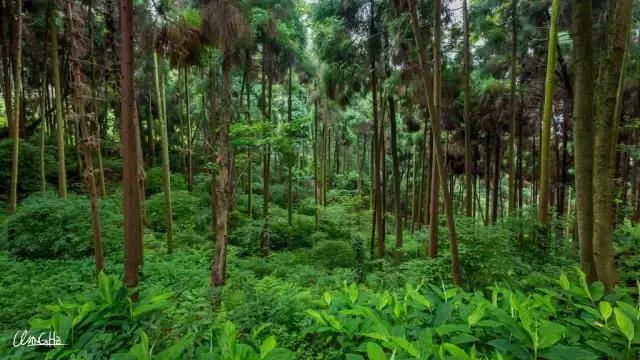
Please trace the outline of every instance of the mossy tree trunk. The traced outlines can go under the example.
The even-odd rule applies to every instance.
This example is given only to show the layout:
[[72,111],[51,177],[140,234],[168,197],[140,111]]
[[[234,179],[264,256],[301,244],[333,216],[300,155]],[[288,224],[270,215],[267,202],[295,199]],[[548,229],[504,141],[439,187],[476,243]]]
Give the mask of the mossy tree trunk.
[[617,280],[613,249],[613,182],[617,136],[619,121],[617,109],[621,109],[622,103],[621,88],[620,84],[624,73],[625,58],[634,0],[620,0],[611,3],[607,21],[607,33],[595,97],[596,110],[595,115],[593,181],[593,214],[594,220],[593,251],[595,267],[598,279],[603,282],[607,291],[611,291]]

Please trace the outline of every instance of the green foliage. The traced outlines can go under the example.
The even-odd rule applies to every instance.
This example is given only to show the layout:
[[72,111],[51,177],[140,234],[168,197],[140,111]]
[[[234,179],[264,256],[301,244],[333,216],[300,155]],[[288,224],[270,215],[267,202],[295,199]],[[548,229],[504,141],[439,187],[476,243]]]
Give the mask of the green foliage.
[[[204,204],[201,199],[185,190],[172,191],[172,216],[174,223],[174,231],[177,233],[185,232],[191,230],[201,231],[211,228],[211,209]],[[148,227],[157,232],[166,232],[166,211],[164,199],[164,194],[161,193],[150,196],[145,202],[147,214]]]
[[[32,140],[20,140],[19,160],[19,171],[17,189],[18,193],[22,195],[35,192],[40,190],[40,152],[38,143],[34,143],[40,135],[36,135]],[[0,193],[8,193],[10,184],[13,140],[9,139],[0,140]],[[48,181],[55,183],[56,180],[57,168],[55,157],[55,146],[46,146],[45,151],[45,174]]]
[[[162,171],[162,167],[155,167],[146,171],[145,176],[145,191],[147,196],[149,196],[163,192]],[[186,182],[183,176],[177,174],[171,173],[170,177],[171,191],[187,190]]]
[[351,268],[355,266],[355,254],[354,247],[349,242],[340,240],[326,240],[318,243],[311,252],[310,257],[310,261],[322,267],[330,269],[342,267],[343,268]]
[[[560,279],[560,288],[541,288],[528,295],[496,285],[490,288],[490,297],[480,292],[469,293],[457,288],[429,284],[415,286],[408,284],[401,292],[376,292],[345,284],[341,291],[324,293],[321,309],[307,309],[307,315],[315,322],[305,330],[321,337],[315,341],[323,341],[348,358],[361,358],[366,353],[370,359],[389,359],[389,354],[396,359],[420,359],[447,354],[456,359],[491,358],[534,359],[541,358],[553,360],[571,359],[632,358],[640,352],[640,338],[634,334],[640,323],[640,310],[632,304],[630,295],[621,291],[604,299],[602,283],[587,286],[581,273],[581,283],[571,283],[563,274]],[[616,321],[610,321],[613,313]]]
[[[16,214],[7,218],[2,234],[6,239],[8,249],[17,256],[25,258],[50,258],[54,259],[79,257],[93,254],[93,240],[90,209],[90,203],[87,197],[71,194],[65,198],[59,198],[57,195],[50,193],[32,195],[19,204]],[[122,253],[122,235],[120,206],[111,201],[99,200],[102,239],[104,254],[108,256]]]
[[161,293],[150,291],[143,291],[140,295],[140,301],[132,302],[130,295],[136,290],[127,289],[118,279],[99,273],[98,278],[98,289],[86,295],[78,297],[75,301],[63,302],[47,306],[48,316],[40,319],[36,318],[31,321],[29,333],[38,334],[44,331],[50,331],[55,333],[65,345],[55,347],[50,349],[41,347],[37,348],[21,347],[16,348],[16,354],[22,358],[40,358],[45,350],[48,359],[63,359],[75,356],[84,357],[91,355],[100,357],[116,353],[128,347],[134,336],[143,325],[149,321],[158,310],[167,307],[171,293]]

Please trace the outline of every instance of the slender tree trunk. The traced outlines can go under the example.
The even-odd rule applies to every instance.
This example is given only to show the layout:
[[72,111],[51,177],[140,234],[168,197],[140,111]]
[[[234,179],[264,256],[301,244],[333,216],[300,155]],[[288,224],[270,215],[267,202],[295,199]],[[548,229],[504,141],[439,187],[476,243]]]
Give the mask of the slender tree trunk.
[[[444,161],[444,156],[440,136],[440,122],[439,113],[436,109],[433,98],[429,94],[434,94],[433,89],[433,85],[429,80],[431,76],[426,59],[426,51],[424,47],[420,30],[420,25],[415,5],[414,0],[407,0],[410,13],[415,42],[418,49],[420,67],[423,83],[427,97],[427,102],[430,115],[434,141],[434,157],[436,161],[442,189],[448,226],[451,255],[452,279],[454,284],[460,284],[460,268],[454,217],[453,216],[453,207],[447,185],[446,167]],[[436,0],[436,18],[440,20],[440,1]],[[439,43],[439,35],[436,44]],[[437,62],[436,67],[441,66]],[[434,46],[438,49],[439,45]]]
[[318,163],[317,159],[318,155],[318,100],[314,100],[314,122],[313,145],[313,160],[314,182],[314,199],[315,209],[314,213],[315,225],[317,228],[318,224],[319,200],[319,186]]
[[517,207],[516,202],[516,173],[517,171],[515,162],[516,156],[517,123],[516,120],[516,80],[517,58],[517,0],[512,0],[511,11],[512,20],[511,69],[510,108],[510,123],[509,160],[509,177],[508,184],[509,188],[508,193],[508,212],[510,216],[514,215]]
[[541,143],[540,178],[540,195],[538,201],[538,221],[545,229],[549,224],[550,179],[550,144],[551,122],[553,119],[553,92],[555,73],[557,42],[557,31],[559,12],[559,0],[553,0],[549,34],[546,75],[545,82],[545,92],[543,114],[543,121]]
[[[123,161],[123,188],[124,218],[124,244],[125,254],[124,258],[125,284],[128,288],[135,288],[138,284],[138,259],[136,249],[141,240],[140,228],[141,228],[139,187],[137,183],[138,170],[134,118],[135,107],[134,98],[134,88],[133,31],[133,9],[132,0],[120,0],[120,20],[121,36],[120,58],[121,62],[120,85],[120,94],[121,142]],[[134,301],[138,296],[134,295]]]
[[[432,161],[430,171],[432,175],[431,177],[429,210],[430,216],[430,238],[428,254],[432,259],[437,257],[439,237],[438,239],[439,217],[439,178],[437,175],[437,165],[435,161]],[[432,153],[433,149],[434,145],[432,145]]]
[[[46,190],[46,180],[45,157],[45,137],[47,112],[46,105],[47,79],[47,51],[48,45],[46,39],[43,46],[43,62],[42,85],[40,101],[41,118],[39,139],[40,141],[39,146],[40,184],[40,189],[43,194]],[[45,10],[45,39],[47,38],[48,24],[50,20],[50,10],[48,6]]]
[[19,146],[20,138],[19,134],[22,106],[21,108],[22,92],[22,16],[22,0],[16,0],[16,7],[17,18],[16,29],[16,40],[14,62],[13,60],[14,68],[15,96],[13,103],[14,107],[13,113],[14,117],[12,131],[13,139],[12,162],[8,211],[9,214],[14,214],[17,206],[17,191],[18,173],[19,151]]
[[621,0],[610,3],[612,7],[609,14],[607,36],[599,75],[596,97],[593,179],[593,209],[594,221],[593,250],[596,272],[599,280],[603,282],[607,291],[611,291],[617,280],[613,250],[613,214],[612,210],[613,194],[613,180],[616,142],[619,119],[616,115],[622,105],[621,84],[624,73],[625,58],[634,0]]
[[[261,251],[263,256],[267,256],[269,252],[269,209],[270,175],[270,145],[266,143],[263,156],[263,225],[261,241]],[[262,104],[263,108],[262,112],[265,117],[268,124],[271,125],[271,89],[272,83],[271,74],[269,74],[268,85],[265,84],[267,73],[271,71],[271,67],[270,56],[266,48],[264,49],[262,62]],[[265,70],[268,61],[269,65],[266,71]],[[268,95],[266,91],[268,87]]]
[[[469,50],[469,28],[468,17],[467,0],[463,0],[463,17],[464,39],[464,97],[465,151],[465,187],[464,202],[465,216],[470,217],[472,216],[473,202],[472,185],[473,181],[472,176],[472,167],[471,130],[470,107],[470,73]],[[518,0],[513,0],[514,4]]]
[[96,272],[102,271],[104,267],[100,221],[98,206],[98,196],[94,178],[92,158],[92,152],[96,147],[95,139],[89,134],[89,120],[91,115],[85,113],[86,103],[86,98],[90,95],[86,91],[87,86],[83,82],[84,76],[78,59],[83,58],[82,30],[84,26],[81,15],[75,4],[70,1],[66,1],[66,12],[68,25],[67,29],[70,39],[70,52],[71,60],[69,64],[70,70],[72,77],[72,85],[74,97],[75,115],[79,124],[81,135],[81,147],[83,151],[84,159],[84,165],[83,178],[86,184],[90,197],[92,225],[94,245],[94,251],[96,266]]
[[106,198],[107,194],[106,189],[103,164],[101,148],[101,129],[98,114],[97,95],[96,72],[96,61],[94,51],[94,40],[93,36],[94,32],[93,27],[93,0],[89,0],[88,9],[88,20],[89,34],[88,39],[90,43],[89,47],[91,67],[91,103],[92,123],[94,123],[96,130],[96,143],[97,145],[96,150],[98,165],[98,181],[101,197]]
[[56,133],[57,153],[58,188],[59,195],[63,198],[67,196],[66,171],[65,156],[65,145],[64,138],[65,126],[63,117],[62,102],[62,97],[59,60],[58,55],[57,29],[55,21],[51,21],[50,24],[51,50],[51,57],[53,73],[53,82],[55,94]]
[[397,131],[395,103],[393,96],[389,96],[389,113],[391,145],[391,151],[393,166],[394,197],[395,215],[395,249],[394,260],[396,264],[401,263],[403,240],[403,236],[402,232],[403,226],[400,186],[401,176],[399,166],[397,143]]
[[[288,234],[288,246],[290,250],[293,246],[292,239],[293,238],[292,229],[292,180],[293,156],[293,144],[292,147],[287,153],[288,163],[287,190]],[[288,119],[289,125],[292,121],[292,70],[289,66],[288,73],[288,94],[287,109]]]
[[187,66],[184,67],[184,89],[185,109],[187,132],[187,179],[188,191],[192,192],[193,170],[193,159],[192,152],[193,154],[192,143],[192,129],[190,113],[189,74],[189,70]]
[[160,84],[158,61],[156,52],[153,52],[154,80],[154,85],[156,101],[158,109],[158,116],[160,121],[160,125],[162,153],[162,178],[165,207],[167,231],[167,248],[170,255],[173,251],[173,230],[172,207],[170,175],[170,168],[168,146],[168,139],[166,117],[162,103],[161,88],[165,84]]
[[499,132],[497,128],[494,133],[495,139],[495,146],[494,169],[495,175],[493,178],[492,213],[490,223],[495,224],[498,217],[498,207],[501,202],[499,196],[500,187],[501,161],[501,140]]
[[232,185],[230,176],[231,172],[231,154],[229,129],[230,125],[231,86],[230,81],[231,61],[225,53],[222,65],[221,115],[220,118],[218,144],[219,142],[218,167],[218,180],[217,197],[216,220],[216,242],[214,258],[214,263],[211,278],[212,286],[217,287],[224,286],[226,278],[226,253],[227,237],[228,215],[230,207],[232,189]]
[[[10,63],[11,53],[10,44],[5,40],[9,37],[4,36],[4,28],[7,21],[7,15],[9,12],[9,6],[5,7],[4,5],[4,1],[0,1],[0,32],[3,36],[0,36],[0,55],[2,63],[3,81],[3,94],[5,109],[8,125],[9,137],[13,138],[13,134],[14,124],[12,91],[13,83],[13,74]],[[5,0],[9,2],[13,0]]]
[[[253,161],[252,157],[253,153],[251,145],[248,145],[248,155],[247,153],[248,170],[247,179],[248,177],[247,191],[248,215],[249,219],[252,219],[252,204],[253,186],[252,188],[253,180]],[[251,115],[251,84],[250,69],[251,57],[247,51],[247,74],[248,80],[246,85],[247,87],[247,124],[252,124]],[[213,105],[212,106],[212,117],[214,116]],[[213,103],[213,96],[212,101]]]

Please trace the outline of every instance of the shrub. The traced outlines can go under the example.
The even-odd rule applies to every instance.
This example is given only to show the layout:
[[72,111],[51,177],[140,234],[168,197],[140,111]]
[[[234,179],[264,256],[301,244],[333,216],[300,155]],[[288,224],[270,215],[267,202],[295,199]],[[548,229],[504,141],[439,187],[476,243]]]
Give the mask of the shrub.
[[[163,191],[162,172],[162,167],[155,167],[146,171],[145,176],[145,191],[147,196],[164,192]],[[183,176],[178,174],[170,173],[170,178],[171,190],[174,191],[187,190],[186,182]]]
[[[23,194],[35,192],[40,190],[40,157],[39,146],[35,145],[30,141],[21,140],[20,145],[19,168],[17,190],[19,194]],[[10,186],[13,140],[9,139],[0,140],[0,193],[7,193]],[[48,180],[55,181],[57,172],[57,164],[54,156],[55,152],[55,147],[51,146],[46,146],[45,151],[45,176]]]
[[355,253],[351,244],[345,241],[335,240],[327,240],[319,242],[313,249],[312,248],[310,261],[314,262],[323,267],[331,269],[336,268],[350,268],[354,266],[355,262]]
[[[93,242],[90,209],[90,202],[86,197],[72,194],[65,198],[61,198],[51,193],[32,195],[21,203],[18,207],[15,215],[8,218],[6,224],[4,234],[7,240],[7,247],[17,256],[28,258],[74,258],[93,254]],[[100,200],[100,216],[103,247],[105,255],[116,253],[121,253],[122,235],[120,208],[109,201]]]
[[[201,205],[201,199],[191,194],[187,190],[172,191],[172,212],[174,231],[177,233],[187,229],[203,231],[210,228],[211,220],[211,210]],[[145,201],[147,219],[148,225],[153,231],[160,232],[166,232],[166,212],[164,200],[164,194],[160,193],[152,196]]]
[[469,293],[457,288],[446,288],[443,284],[407,285],[403,291],[374,292],[354,285],[345,285],[341,291],[323,293],[321,309],[308,309],[307,314],[315,323],[303,332],[315,334],[314,341],[326,344],[323,352],[338,351],[348,358],[361,358],[366,354],[371,359],[387,359],[387,352],[397,359],[421,358],[484,359],[599,359],[605,358],[626,359],[635,358],[640,351],[639,342],[634,330],[640,326],[640,312],[630,294],[621,290],[604,298],[604,286],[599,281],[588,287],[583,273],[578,282],[572,284],[564,274],[559,279],[560,287],[540,288],[528,295],[496,285],[492,287],[490,297],[480,292]]

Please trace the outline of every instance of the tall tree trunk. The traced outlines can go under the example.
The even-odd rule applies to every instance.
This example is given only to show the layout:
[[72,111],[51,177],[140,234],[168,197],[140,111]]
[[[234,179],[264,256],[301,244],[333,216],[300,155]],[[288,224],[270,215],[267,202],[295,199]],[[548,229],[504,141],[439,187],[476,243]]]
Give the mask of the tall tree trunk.
[[[430,171],[432,175],[431,177],[429,210],[430,216],[430,238],[428,254],[431,258],[437,257],[439,238],[438,239],[439,217],[439,178],[437,175],[437,165],[435,161],[432,161]],[[433,152],[434,145],[432,145],[432,154]]]
[[224,286],[226,278],[226,253],[227,237],[228,215],[230,207],[232,188],[230,175],[231,173],[231,155],[229,129],[230,125],[231,86],[230,81],[231,61],[227,53],[223,57],[222,70],[221,108],[218,143],[219,143],[218,168],[217,204],[216,213],[216,241],[214,259],[214,263],[212,271],[211,280],[212,286],[217,287]]
[[[120,81],[120,94],[121,142],[123,162],[124,252],[125,285],[129,288],[135,288],[138,284],[138,258],[136,249],[141,241],[140,237],[141,219],[139,188],[137,181],[138,171],[134,117],[135,110],[134,95],[134,88],[133,31],[133,9],[132,0],[120,0],[120,20],[121,36],[120,59],[121,66]],[[133,299],[137,299],[136,294]]]
[[[253,153],[253,147],[250,145],[248,145],[248,152],[247,156],[248,170],[247,179],[248,177],[247,192],[247,199],[248,215],[249,219],[252,219],[252,201],[253,189],[252,185],[253,175],[253,161],[252,157]],[[247,74],[248,80],[246,85],[247,87],[247,91],[246,95],[247,99],[247,124],[252,124],[251,115],[251,73],[250,75],[251,67],[251,56],[247,50]],[[214,116],[213,105],[212,107],[212,116]],[[213,96],[212,101],[213,103]]]
[[[22,0],[17,0],[16,5],[17,20],[16,27],[16,40],[14,60],[11,64],[14,64],[14,75],[15,89],[14,108],[13,112],[14,118],[12,130],[13,139],[12,162],[8,211],[9,214],[14,214],[17,206],[17,192],[18,172],[19,150],[19,144],[20,140],[19,131],[20,127],[22,106],[21,107],[22,93],[22,17]],[[11,12],[9,16],[13,16]]]
[[[58,190],[59,196],[63,198],[67,196],[66,167],[65,160],[65,143],[64,139],[65,127],[63,116],[62,103],[62,94],[59,59],[58,54],[58,48],[57,29],[55,20],[50,22],[51,52],[51,58],[53,73],[53,82],[55,94],[56,133],[57,153]],[[55,5],[51,5],[53,6],[52,10],[55,9]]]
[[[427,102],[430,115],[434,141],[434,145],[435,159],[437,164],[443,195],[448,226],[451,255],[452,279],[454,284],[460,284],[460,268],[454,217],[453,216],[453,207],[447,185],[447,180],[446,169],[440,135],[441,134],[439,113],[435,108],[433,97],[429,94],[434,94],[433,89],[433,85],[429,80],[432,76],[427,64],[426,51],[420,30],[420,25],[415,5],[414,0],[407,0],[408,6],[411,14],[411,21],[415,42],[418,49],[420,70],[421,70],[423,84],[427,98]],[[440,1],[436,0],[436,18],[440,20]],[[436,66],[441,66],[437,63]]]
[[397,143],[397,130],[396,117],[395,100],[393,96],[389,96],[389,113],[391,145],[392,164],[393,168],[394,196],[395,218],[395,249],[394,260],[397,265],[401,261],[403,241],[403,236],[402,232],[403,226],[400,186],[401,176],[399,166]]
[[[465,146],[465,183],[464,206],[465,216],[471,217],[473,212],[472,173],[471,127],[470,110],[470,78],[469,45],[469,30],[468,15],[467,0],[463,0],[463,17],[464,39],[464,102]],[[518,0],[513,0],[514,4]]]
[[509,160],[509,175],[508,184],[509,188],[508,193],[508,212],[510,216],[514,215],[517,207],[516,202],[516,172],[517,172],[515,159],[516,159],[517,124],[516,121],[516,80],[517,58],[517,0],[512,0],[511,10],[512,24],[511,64],[510,108],[510,123]]
[[88,9],[88,20],[89,34],[88,39],[90,43],[89,47],[91,67],[91,104],[92,122],[95,126],[96,130],[96,150],[98,165],[98,181],[101,197],[106,198],[107,197],[101,148],[101,128],[98,115],[97,95],[96,72],[96,61],[94,51],[94,41],[93,34],[94,36],[93,21],[93,0],[89,0]]
[[318,163],[317,159],[318,155],[318,100],[314,100],[314,122],[313,145],[313,160],[314,182],[314,199],[315,209],[314,214],[316,228],[318,225],[319,199],[319,184]]
[[553,0],[548,42],[547,65],[545,83],[545,92],[543,114],[543,120],[541,141],[540,174],[540,194],[538,200],[538,222],[546,229],[549,224],[550,179],[550,144],[551,122],[553,119],[553,93],[555,73],[557,42],[557,31],[559,12],[559,0]]
[[168,146],[168,140],[166,116],[164,112],[162,101],[158,62],[157,56],[156,52],[153,52],[154,80],[154,84],[155,94],[158,111],[158,115],[160,122],[160,126],[162,153],[162,178],[165,207],[167,232],[167,248],[170,255],[173,251],[173,230],[172,207],[170,175],[170,168]]
[[98,196],[94,176],[92,158],[92,152],[96,147],[95,139],[89,134],[89,120],[91,115],[85,113],[86,105],[86,98],[91,95],[86,92],[87,86],[83,82],[84,77],[79,61],[84,55],[83,36],[81,30],[85,27],[82,19],[82,15],[73,2],[69,0],[66,3],[66,12],[68,25],[67,29],[70,39],[70,53],[71,59],[69,65],[72,78],[72,84],[74,99],[75,115],[80,126],[81,138],[81,145],[84,157],[84,165],[83,178],[86,184],[90,197],[92,225],[94,245],[94,251],[96,266],[96,272],[102,271],[104,267],[104,259],[102,249],[102,243],[100,221],[98,206]]
[[634,0],[621,0],[611,3],[612,8],[609,13],[606,42],[597,85],[598,90],[596,97],[593,179],[593,211],[594,219],[593,252],[596,271],[599,280],[603,282],[607,291],[611,291],[617,280],[613,251],[613,215],[612,211],[613,193],[613,176],[617,131],[619,119],[616,115],[616,110],[620,108],[622,99],[620,83],[624,74],[625,56]]
[[[269,209],[270,175],[270,146],[268,143],[264,145],[263,164],[263,226],[261,240],[261,250],[263,257],[269,254]],[[262,112],[268,124],[271,125],[271,100],[272,90],[271,92],[272,81],[271,74],[269,74],[268,81],[268,86],[266,83],[266,76],[271,70],[271,65],[270,56],[267,48],[263,51],[262,68]],[[268,67],[266,66],[268,62]]]
[[4,6],[4,1],[0,1],[0,55],[2,63],[3,81],[3,96],[7,121],[8,123],[9,137],[13,138],[13,134],[14,124],[12,91],[13,85],[13,73],[10,62],[11,54],[10,44],[5,40],[9,37],[4,35],[4,28],[7,21],[7,14],[9,14],[9,5]]
[[498,207],[501,203],[499,195],[500,188],[501,166],[501,139],[500,134],[498,129],[495,129],[494,136],[495,157],[494,158],[494,172],[493,183],[492,208],[491,223],[494,224],[496,223],[498,216]]
[[[287,180],[287,201],[288,223],[288,246],[290,250],[293,246],[292,239],[293,238],[292,229],[292,180],[293,156],[293,144],[292,148],[288,150],[287,154],[288,162],[287,168],[288,173]],[[292,70],[290,66],[288,70],[288,96],[287,105],[288,123],[291,124],[292,120]]]
[[190,113],[190,103],[189,80],[189,70],[186,65],[184,68],[184,89],[185,111],[187,131],[186,130],[187,138],[187,182],[188,190],[192,192],[193,172],[193,164],[192,133],[192,129]]
[[50,20],[50,10],[48,6],[45,10],[45,40],[43,46],[43,61],[42,84],[40,100],[40,104],[41,118],[39,140],[39,146],[40,190],[43,194],[46,190],[46,180],[45,157],[45,137],[47,112],[46,105],[47,79],[47,51],[48,45],[46,40],[48,29],[48,24]]

